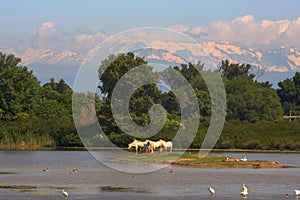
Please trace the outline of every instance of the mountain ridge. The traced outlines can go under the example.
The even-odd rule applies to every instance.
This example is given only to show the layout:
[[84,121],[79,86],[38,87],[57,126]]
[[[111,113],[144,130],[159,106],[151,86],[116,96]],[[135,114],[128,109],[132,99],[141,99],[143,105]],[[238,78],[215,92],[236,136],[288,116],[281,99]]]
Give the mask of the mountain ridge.
[[[138,55],[143,57],[150,62],[158,62],[171,65],[176,65],[186,62],[180,55],[183,55],[187,57],[196,56],[208,56],[219,64],[221,60],[227,59],[231,62],[236,63],[243,63],[250,64],[253,68],[253,70],[260,70],[264,73],[260,80],[261,81],[268,81],[274,84],[275,83],[288,77],[293,75],[295,72],[300,71],[300,50],[294,47],[284,46],[273,49],[263,50],[251,47],[240,46],[226,42],[221,42],[205,41],[200,44],[203,49],[199,51],[199,47],[194,44],[184,43],[174,43],[158,41],[154,44],[163,50],[168,44],[168,47],[174,47],[174,49],[181,49],[174,52],[164,52],[156,53],[148,49],[145,49],[149,44],[138,41],[134,44],[131,43],[135,41],[125,41],[110,48],[113,53],[117,49],[119,53],[124,49],[128,48],[128,45],[135,46],[140,51],[134,52]],[[61,52],[48,49],[37,49],[29,48],[24,52],[15,54],[22,59],[22,64],[27,66],[35,71],[35,74],[39,77],[43,74],[43,80],[46,74],[42,71],[47,71],[48,74],[52,71],[62,71],[62,73],[56,73],[57,78],[64,78],[69,77],[70,81],[72,81],[70,77],[74,78],[79,67],[85,58],[84,53],[71,50],[59,51]],[[278,76],[275,81],[273,76],[274,72]],[[43,65],[44,65],[51,69],[46,70]],[[48,79],[53,75],[49,74]]]

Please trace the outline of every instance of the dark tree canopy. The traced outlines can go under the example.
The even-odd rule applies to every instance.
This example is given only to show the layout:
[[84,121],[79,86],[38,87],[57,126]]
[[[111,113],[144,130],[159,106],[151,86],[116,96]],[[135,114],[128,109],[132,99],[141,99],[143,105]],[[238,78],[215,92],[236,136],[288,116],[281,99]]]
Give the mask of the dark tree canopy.
[[229,60],[224,60],[226,61],[222,61],[222,63],[219,69],[219,70],[223,76],[225,76],[227,79],[232,80],[242,77],[244,78],[248,78],[252,79],[256,76],[250,72],[251,67],[249,64],[231,63],[230,64]]
[[22,60],[19,58],[17,58],[13,55],[7,55],[0,53],[0,107],[2,110],[2,118],[8,120],[12,119],[23,113],[27,113],[28,114],[32,113],[32,110],[37,101],[39,91],[40,87],[38,79],[33,75],[32,71],[29,71],[27,67],[23,66],[18,66]]
[[[119,132],[121,131],[117,128],[112,116],[111,109],[111,98],[113,91],[121,77],[128,72],[136,67],[141,66],[146,66],[145,73],[139,77],[131,77],[136,80],[131,80],[126,83],[131,84],[130,82],[139,82],[140,80],[147,79],[151,72],[153,74],[152,69],[143,58],[136,56],[132,53],[126,53],[128,54],[111,55],[108,59],[104,60],[99,68],[99,78],[101,82],[100,91],[103,96],[103,104],[100,111],[100,119],[104,118],[106,120],[99,120],[105,126],[107,120],[112,122],[110,126],[106,128],[106,132]],[[145,85],[135,90],[131,97],[129,106],[129,110],[133,121],[142,126],[147,125],[150,121],[148,114],[148,112],[151,106],[156,103],[159,103],[160,99],[161,91],[157,87],[155,83]],[[123,101],[122,94],[119,98],[119,104],[124,104]],[[106,67],[105,71],[102,70]]]
[[285,115],[289,115],[290,111],[293,115],[300,115],[300,72],[296,72],[294,76],[290,79],[286,79],[278,83],[279,89],[277,90],[278,94],[281,99],[281,101],[284,111]]
[[248,121],[255,122],[262,120],[267,120],[272,121],[281,118],[283,113],[282,108],[280,104],[280,100],[275,90],[271,88],[271,85],[267,82],[260,83],[256,81],[254,81],[255,75],[249,72],[252,66],[243,64],[232,64],[227,60],[222,62],[222,64],[219,71],[223,74],[223,78],[225,85],[227,97],[227,120],[244,120]]

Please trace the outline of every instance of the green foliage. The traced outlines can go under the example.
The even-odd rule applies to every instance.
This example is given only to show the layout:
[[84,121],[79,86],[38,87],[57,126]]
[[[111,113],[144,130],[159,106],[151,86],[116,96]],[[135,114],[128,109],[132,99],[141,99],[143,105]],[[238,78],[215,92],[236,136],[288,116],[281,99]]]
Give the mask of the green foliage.
[[252,79],[256,76],[254,74],[250,73],[251,66],[248,64],[230,63],[229,60],[225,60],[224,62],[223,60],[219,70],[223,76],[227,78],[229,80],[234,80],[238,78],[241,78]]
[[59,129],[55,131],[54,135],[54,139],[56,143],[56,146],[63,147],[82,147],[83,145],[78,135],[75,127],[73,123],[67,123],[57,128]]
[[[94,122],[93,110],[95,110],[102,129],[113,143],[121,147],[126,147],[134,138],[123,133],[116,124],[111,112],[111,96],[116,84],[124,74],[138,66],[142,65],[146,66],[144,73],[139,77],[134,77],[135,81],[129,80],[125,83],[139,82],[139,78],[146,80],[151,73],[158,84],[160,73],[155,73],[143,58],[137,57],[132,53],[116,55],[111,55],[108,59],[104,60],[99,68],[100,89],[102,100],[94,93],[73,93],[72,89],[61,78],[57,83],[52,77],[48,83],[41,86],[32,72],[25,66],[19,66],[21,60],[13,55],[6,55],[0,52],[0,148],[37,148],[59,146],[82,146],[82,142],[78,136],[72,119],[72,104],[77,105],[74,111],[75,121],[80,123],[91,135],[84,139],[89,144],[93,145],[101,140],[101,145],[109,142],[95,130],[88,130]],[[279,149],[300,150],[300,122],[296,120],[292,122],[277,121],[283,114],[282,106],[286,114],[291,110],[294,114],[300,115],[300,72],[296,73],[292,79],[286,79],[278,84],[280,88],[276,92],[268,82],[260,83],[254,81],[255,76],[250,72],[250,65],[244,64],[232,64],[227,60],[222,62],[219,70],[224,81],[227,95],[227,120],[222,134],[215,148],[271,149]],[[172,91],[164,92],[158,89],[156,84],[152,83],[140,87],[131,95],[129,106],[130,118],[140,126],[149,126],[150,120],[148,112],[152,105],[157,104],[163,105],[167,112],[167,120],[165,125],[159,133],[149,139],[156,140],[160,139],[172,140],[180,127],[184,126],[181,122],[181,109],[178,100]],[[211,108],[211,97],[202,75],[211,76],[217,72],[209,71],[203,71],[204,65],[199,61],[195,65],[191,63],[173,67],[177,72],[182,74],[194,89],[198,101],[201,116],[199,120],[200,125],[196,136],[191,148],[200,148],[210,122]],[[124,102],[122,96],[116,97],[121,106]],[[77,96],[76,101],[72,103],[72,95]],[[214,99],[215,103],[220,101],[223,99]],[[107,67],[106,71],[102,71],[103,67]],[[186,106],[191,102],[185,101]]]
[[[102,105],[99,113],[100,117],[99,120],[101,125],[103,125],[103,129],[107,134],[114,133],[121,133],[121,130],[119,130],[112,116],[111,109],[111,98],[113,90],[116,86],[117,83],[123,75],[136,67],[141,66],[145,66],[144,73],[138,77],[132,76],[130,80],[124,79],[128,86],[135,87],[140,84],[141,80],[146,80],[150,74],[156,76],[152,71],[152,67],[148,66],[146,61],[139,57],[135,57],[134,53],[130,53],[126,54],[120,54],[116,56],[112,55],[108,59],[104,60],[99,68],[99,78],[102,84],[99,88],[100,88],[101,94],[104,96]],[[151,83],[140,87],[132,94],[129,104],[129,110],[132,120],[136,123],[141,126],[145,126],[149,124],[150,120],[148,112],[152,105],[156,103],[160,103],[160,99],[161,91],[157,88],[156,84]],[[125,105],[124,95],[128,95],[127,92],[121,91],[120,93],[116,93],[116,98],[118,102],[118,105]],[[118,110],[118,112],[126,117],[127,113],[123,113],[123,110]],[[157,77],[157,82],[159,81],[158,76]],[[102,70],[106,67],[105,71]],[[111,123],[106,123],[109,121]]]
[[70,87],[61,79],[58,83],[54,82],[54,78],[51,78],[49,83],[44,84],[42,88],[40,90],[39,97],[40,97],[37,101],[37,102],[33,108],[35,115],[42,118],[47,119],[51,118],[56,119],[63,121],[71,121],[72,119],[72,91]]
[[266,120],[270,121],[275,120],[281,118],[283,113],[279,98],[275,91],[268,82],[264,83],[259,83],[253,80],[255,75],[250,72],[251,65],[239,64],[232,64],[227,60],[222,62],[220,69],[220,71],[223,75],[227,97],[227,120],[244,120],[252,122],[256,122],[262,120]]
[[28,71],[28,67],[18,66],[21,60],[13,55],[5,56],[7,55],[0,53],[0,107],[2,110],[2,119],[8,120],[15,119],[19,113],[25,113],[32,114],[32,107],[36,104],[40,87],[39,83],[37,79],[33,74],[32,71]]
[[[148,63],[140,57],[135,57],[133,53],[128,53],[125,55],[126,54],[113,55],[109,56],[109,58],[102,61],[101,65],[99,68],[99,78],[102,83],[100,87],[102,94],[107,95],[106,103],[107,102],[109,102],[114,88],[117,83],[122,76],[130,70],[137,66],[144,65]],[[101,70],[105,68],[107,69],[103,72]]]
[[295,122],[285,121],[272,122],[268,121],[261,121],[254,123],[235,121],[226,121],[224,128],[215,148],[226,148],[249,149],[274,150],[300,150],[300,136],[299,132],[300,128],[300,121],[298,120],[293,121]]
[[279,88],[280,87],[277,91],[280,98],[281,98],[281,101],[283,108],[285,116],[290,114],[290,112],[294,115],[300,115],[300,72],[296,72],[293,78],[289,79],[285,79],[285,80],[278,83]]
[[52,77],[49,82],[42,86],[40,85],[38,80],[26,66],[20,66],[21,59],[17,58],[13,55],[6,55],[0,52],[0,122],[1,126],[0,135],[0,144],[2,148],[42,148],[48,146],[83,146],[77,134],[75,127],[72,121],[72,89],[66,83],[61,79],[56,83]]
[[55,119],[43,119],[35,117],[29,118],[20,118],[16,120],[12,121],[0,121],[1,130],[0,131],[0,147],[4,148],[13,149],[23,149],[21,148],[30,149],[39,149],[48,147],[63,146],[83,146],[76,132],[74,124],[70,122],[66,123],[62,123]]
[[225,84],[227,95],[227,120],[244,120],[248,121],[255,122],[262,120],[266,120],[270,121],[278,119],[282,117],[283,112],[280,104],[280,100],[274,89],[262,86],[262,84],[251,80],[240,77],[234,80],[226,81]]

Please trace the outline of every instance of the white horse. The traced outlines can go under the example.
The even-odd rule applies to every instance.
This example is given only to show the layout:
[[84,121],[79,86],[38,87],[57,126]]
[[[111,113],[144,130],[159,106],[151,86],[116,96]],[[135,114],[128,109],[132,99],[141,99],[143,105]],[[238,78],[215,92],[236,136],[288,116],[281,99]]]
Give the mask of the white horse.
[[155,141],[147,140],[144,142],[150,143],[150,149],[151,153],[155,153],[153,152],[157,149],[159,149],[160,153],[162,153],[163,149],[163,145],[162,141]]
[[138,154],[139,150],[139,148],[143,148],[145,144],[142,142],[138,140],[134,139],[134,141],[132,143],[128,144],[128,149],[132,149],[130,148],[135,147],[136,149],[136,154]]
[[167,151],[169,147],[170,154],[171,152],[172,154],[173,145],[171,141],[166,142],[163,140],[159,140],[161,141],[163,146],[166,150]]

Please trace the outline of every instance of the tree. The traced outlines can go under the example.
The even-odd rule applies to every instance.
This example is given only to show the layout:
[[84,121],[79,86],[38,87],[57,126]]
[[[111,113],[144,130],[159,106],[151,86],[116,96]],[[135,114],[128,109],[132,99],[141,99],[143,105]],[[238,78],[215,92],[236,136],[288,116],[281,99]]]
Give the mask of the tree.
[[227,82],[226,89],[228,89],[227,96],[227,119],[234,120],[238,120],[256,122],[262,120],[266,120],[270,121],[275,120],[282,117],[282,110],[279,97],[274,89],[263,87],[260,83],[256,82],[245,81],[245,79],[241,78],[234,81]]
[[220,69],[220,71],[223,75],[227,97],[227,120],[238,120],[256,122],[262,120],[269,120],[271,121],[282,117],[282,108],[280,104],[280,100],[275,90],[271,88],[271,85],[267,82],[261,83],[254,81],[255,75],[250,72],[251,65],[245,64],[238,64],[240,63],[232,64],[227,60],[222,62]]
[[241,77],[249,79],[252,79],[256,76],[250,72],[251,66],[248,64],[230,63],[229,60],[224,60],[226,61],[222,61],[222,63],[219,69],[220,73],[225,77],[230,80],[233,80],[238,78]]
[[[114,132],[117,133],[122,133],[117,127],[115,121],[113,120],[111,108],[111,99],[113,91],[119,81],[123,75],[139,66],[145,66],[144,73],[137,76],[132,76],[130,80],[125,78],[123,79],[128,86],[133,86],[138,85],[141,81],[149,78],[150,74],[155,75],[151,68],[143,58],[136,56],[132,53],[128,53],[126,54],[112,55],[103,61],[102,62],[98,70],[101,83],[99,87],[100,91],[103,96],[103,104],[101,107],[99,114],[99,118],[100,124],[104,126],[104,131],[110,133]],[[129,106],[129,110],[132,120],[141,126],[145,126],[150,122],[150,118],[148,115],[149,110],[152,105],[161,102],[160,98],[161,92],[157,87],[155,83],[151,83],[142,86],[135,90],[130,99],[129,105],[125,105],[124,95],[128,95],[128,91],[120,91],[119,93],[115,93],[118,105],[121,105]],[[121,115],[126,117],[126,113],[122,113],[123,111],[119,109]],[[156,81],[159,81],[158,75]],[[103,71],[104,67],[107,70]]]
[[279,96],[281,100],[282,105],[284,110],[284,113],[287,115],[291,112],[296,115],[300,115],[300,72],[296,72],[294,76],[290,80],[289,78],[282,81],[278,83],[279,88],[277,91]]
[[60,79],[59,82],[55,82],[54,78],[52,76],[49,83],[45,83],[41,89],[39,95],[40,98],[38,98],[37,103],[34,107],[34,112],[37,116],[42,118],[45,119],[57,119],[63,121],[71,121],[72,119],[72,94],[73,92],[71,88],[67,85],[63,79]]
[[[105,99],[106,104],[110,101],[113,90],[118,82],[122,76],[130,70],[138,66],[147,64],[147,62],[140,57],[134,57],[136,56],[132,53],[128,53],[125,55],[126,54],[113,55],[109,56],[109,58],[104,60],[99,68],[98,73],[99,71],[99,78],[103,85],[99,86],[99,87],[103,95],[108,96]],[[105,68],[106,66],[106,70],[102,73],[102,69]]]
[[21,59],[17,58],[13,55],[7,55],[0,53],[0,108],[3,110],[2,119],[10,120],[16,118],[17,114],[24,113],[32,114],[33,112],[32,108],[37,101],[40,88],[39,82],[37,78],[33,74],[26,66],[19,66]]

